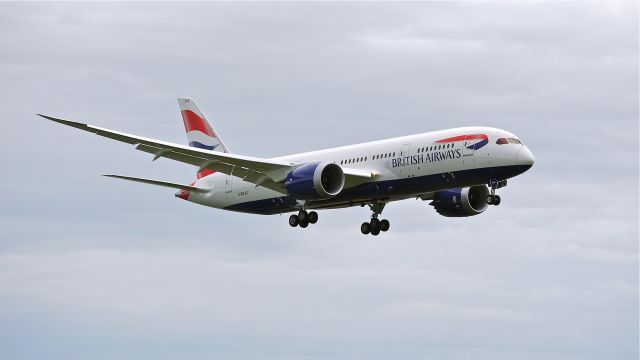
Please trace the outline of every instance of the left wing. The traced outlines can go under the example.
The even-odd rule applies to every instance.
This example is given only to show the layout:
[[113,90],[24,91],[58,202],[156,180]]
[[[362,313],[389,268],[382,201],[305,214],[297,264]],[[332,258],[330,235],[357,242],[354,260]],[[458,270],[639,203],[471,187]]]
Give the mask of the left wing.
[[[266,159],[205,150],[157,140],[102,128],[78,122],[37,114],[46,119],[115,140],[134,145],[137,150],[153,154],[155,160],[161,157],[197,166],[202,170],[209,169],[237,177],[245,181],[286,194],[286,192],[281,184],[292,170],[304,163],[271,160]],[[367,172],[345,169],[346,184],[355,184],[364,182],[377,175],[373,172]]]
[[281,192],[284,190],[279,183],[283,181],[288,173],[301,164],[291,163],[293,162],[275,161],[266,159],[205,150],[157,140],[102,128],[78,122],[37,114],[46,119],[119,141],[134,145],[137,150],[153,154],[155,160],[161,157],[197,166],[202,170],[209,169],[238,177],[246,181]]

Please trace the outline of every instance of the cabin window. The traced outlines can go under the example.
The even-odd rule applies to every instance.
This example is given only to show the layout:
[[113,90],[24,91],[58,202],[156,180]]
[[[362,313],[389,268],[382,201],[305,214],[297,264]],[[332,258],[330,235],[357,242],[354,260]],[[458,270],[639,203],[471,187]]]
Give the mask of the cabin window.
[[500,145],[507,144],[510,142],[505,138],[499,138],[496,142],[496,144]]

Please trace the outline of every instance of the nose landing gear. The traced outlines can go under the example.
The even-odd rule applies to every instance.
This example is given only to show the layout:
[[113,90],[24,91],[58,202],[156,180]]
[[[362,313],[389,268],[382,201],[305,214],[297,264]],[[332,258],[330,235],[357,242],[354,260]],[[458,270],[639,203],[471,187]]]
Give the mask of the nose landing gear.
[[490,188],[491,188],[490,195],[487,196],[487,204],[490,205],[494,205],[496,206],[500,204],[501,200],[500,196],[495,194],[496,189],[504,187],[507,185],[507,180],[503,180],[497,181],[499,180],[492,179],[489,184]]
[[366,235],[369,234],[376,236],[380,234],[380,231],[385,232],[390,229],[390,222],[385,219],[379,220],[378,216],[382,211],[386,203],[372,203],[374,204],[369,204],[369,206],[373,212],[370,222],[365,222],[361,224],[361,232]]

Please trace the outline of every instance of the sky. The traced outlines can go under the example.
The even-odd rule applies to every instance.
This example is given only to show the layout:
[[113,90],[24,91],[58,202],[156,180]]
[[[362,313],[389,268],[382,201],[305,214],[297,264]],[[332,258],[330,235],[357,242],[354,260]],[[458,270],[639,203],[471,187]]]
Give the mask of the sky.
[[[211,3],[4,3],[0,3],[0,101],[3,110],[0,149],[0,359],[21,359],[638,359],[638,231],[639,7],[637,2]],[[537,157],[534,167],[499,190],[503,203],[476,217],[442,218],[425,201],[413,200],[389,204],[382,215],[391,221],[391,230],[378,237],[360,235],[359,225],[371,215],[366,207],[321,211],[319,223],[304,230],[289,227],[286,216],[245,215],[198,206],[175,198],[172,190],[100,177],[111,173],[189,183],[195,179],[196,168],[165,159],[155,160],[129,146],[43,120],[33,114],[42,113],[177,143],[186,144],[176,97],[194,97],[234,154],[270,157],[460,126],[493,126],[516,133]]]

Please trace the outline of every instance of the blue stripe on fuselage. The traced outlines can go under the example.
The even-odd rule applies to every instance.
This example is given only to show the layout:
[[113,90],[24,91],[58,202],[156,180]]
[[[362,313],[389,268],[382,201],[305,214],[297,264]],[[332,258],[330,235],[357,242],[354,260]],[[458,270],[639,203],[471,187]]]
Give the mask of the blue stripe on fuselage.
[[[348,204],[352,206],[370,202],[373,200],[405,196],[417,196],[423,193],[454,188],[465,187],[482,184],[486,184],[492,179],[507,179],[518,175],[528,170],[532,166],[524,165],[507,166],[472,169],[401,179],[365,183],[351,188],[346,189],[336,196],[326,200],[308,202],[309,208],[320,207],[330,207],[334,204]],[[290,196],[259,200],[235,204],[225,208],[233,211],[261,214],[275,214],[289,212],[296,210],[296,199]]]

